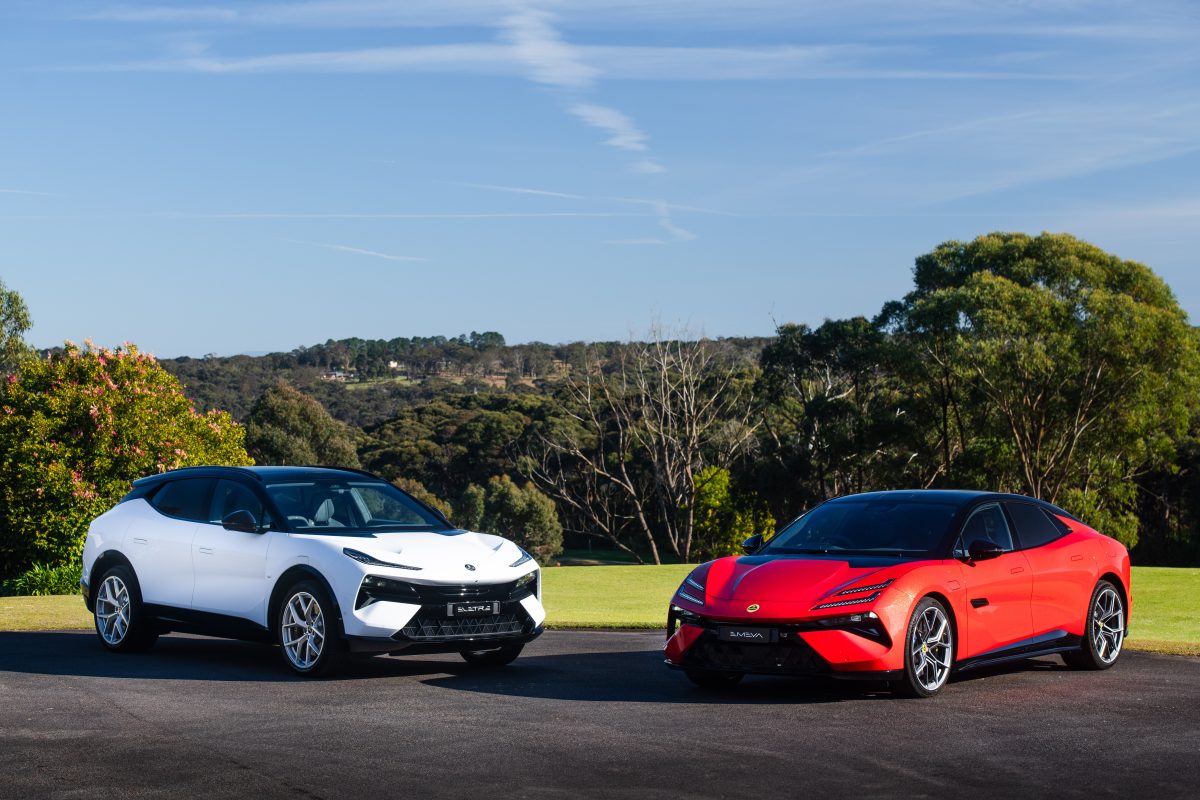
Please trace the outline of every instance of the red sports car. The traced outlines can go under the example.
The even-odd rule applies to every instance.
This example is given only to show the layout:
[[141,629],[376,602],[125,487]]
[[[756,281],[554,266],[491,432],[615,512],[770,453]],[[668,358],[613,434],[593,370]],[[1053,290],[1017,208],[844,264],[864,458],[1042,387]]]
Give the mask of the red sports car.
[[666,661],[703,687],[731,685],[747,674],[817,675],[890,681],[895,691],[925,698],[940,692],[952,671],[1055,653],[1071,666],[1105,670],[1117,661],[1128,626],[1130,605],[1130,563],[1126,548],[1049,503],[1018,495],[963,491],[926,490],[882,492],[845,496],[814,507],[766,541],[757,535],[745,542],[746,556],[731,556],[700,565],[682,582],[669,609]]

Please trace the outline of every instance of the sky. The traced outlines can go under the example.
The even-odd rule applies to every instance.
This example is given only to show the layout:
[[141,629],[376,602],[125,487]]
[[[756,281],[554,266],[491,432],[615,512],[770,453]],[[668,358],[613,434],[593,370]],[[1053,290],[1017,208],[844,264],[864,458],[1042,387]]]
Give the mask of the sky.
[[0,6],[0,277],[27,300],[35,323],[29,341],[43,347],[88,337],[105,346],[130,341],[162,357],[286,350],[335,338],[447,335],[495,329],[512,342],[626,339],[659,325],[712,336],[769,335],[778,324],[872,314],[910,289],[913,259],[944,241],[996,231],[1068,232],[1151,267],[1167,280],[1194,321],[1200,310],[1200,5],[1191,0],[828,0],[511,0],[311,0],[307,2],[100,2],[5,0]]

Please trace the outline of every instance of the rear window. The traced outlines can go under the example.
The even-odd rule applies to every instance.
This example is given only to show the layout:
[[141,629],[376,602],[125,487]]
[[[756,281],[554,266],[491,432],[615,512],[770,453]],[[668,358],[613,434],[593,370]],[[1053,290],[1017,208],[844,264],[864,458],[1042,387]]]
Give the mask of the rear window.
[[215,480],[204,478],[193,478],[174,481],[167,484],[157,491],[151,500],[151,505],[164,515],[202,522],[208,522],[209,505]]
[[1048,512],[1036,505],[1016,502],[1008,502],[1006,507],[1015,524],[1017,536],[1021,547],[1025,549],[1041,546],[1060,538],[1063,534],[1063,526],[1057,520],[1052,520]]

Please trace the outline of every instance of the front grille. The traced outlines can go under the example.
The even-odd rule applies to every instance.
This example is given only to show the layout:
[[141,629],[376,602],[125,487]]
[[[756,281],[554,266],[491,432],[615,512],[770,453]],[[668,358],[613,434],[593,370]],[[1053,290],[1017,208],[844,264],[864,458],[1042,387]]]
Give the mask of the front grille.
[[500,637],[520,635],[526,632],[526,623],[530,618],[523,612],[507,612],[485,617],[445,617],[443,606],[439,615],[432,609],[424,609],[392,638],[404,638],[416,641],[436,641],[485,637]]
[[433,585],[412,584],[421,602],[426,603],[448,602],[462,600],[479,600],[516,601],[533,594],[533,584],[527,584],[517,589],[515,581],[499,584]]
[[486,584],[423,584],[376,576],[366,576],[356,599],[356,608],[361,608],[378,601],[439,605],[450,602],[476,600],[483,601],[516,602],[535,594],[536,581],[519,586],[516,581]]
[[812,648],[799,637],[785,639],[775,644],[742,644],[720,641],[714,632],[705,632],[686,653],[684,666],[692,668],[768,674],[808,675],[826,672],[829,666]]

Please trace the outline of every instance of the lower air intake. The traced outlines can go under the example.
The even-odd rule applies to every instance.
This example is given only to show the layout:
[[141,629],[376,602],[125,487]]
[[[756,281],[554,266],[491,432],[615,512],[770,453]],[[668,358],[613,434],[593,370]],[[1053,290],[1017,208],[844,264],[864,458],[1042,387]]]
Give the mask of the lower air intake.
[[525,621],[515,613],[502,613],[497,615],[486,617],[446,618],[419,614],[397,634],[396,638],[405,638],[415,641],[436,641],[519,635],[525,632]]

